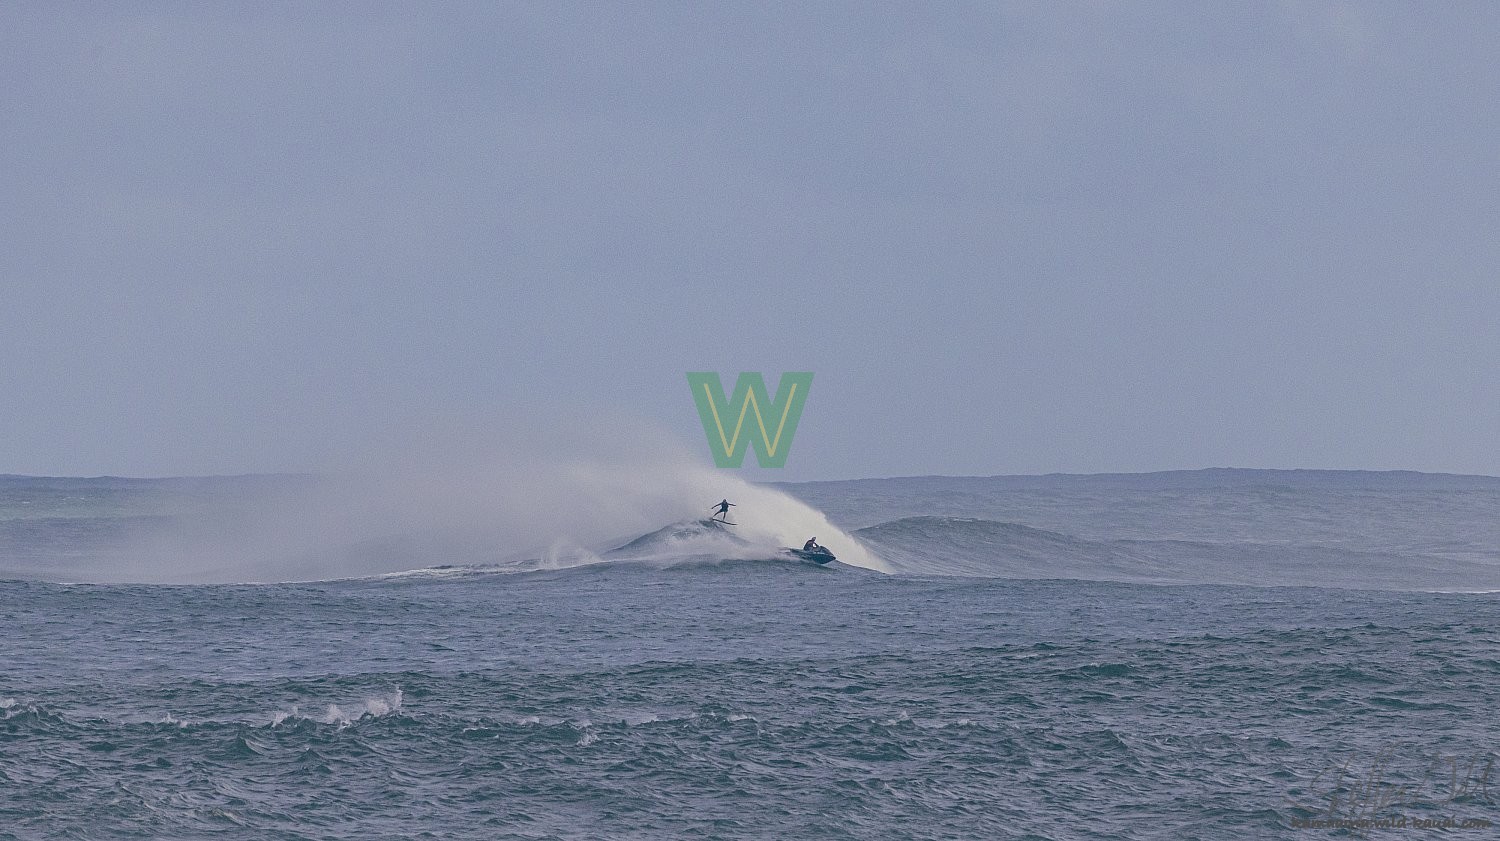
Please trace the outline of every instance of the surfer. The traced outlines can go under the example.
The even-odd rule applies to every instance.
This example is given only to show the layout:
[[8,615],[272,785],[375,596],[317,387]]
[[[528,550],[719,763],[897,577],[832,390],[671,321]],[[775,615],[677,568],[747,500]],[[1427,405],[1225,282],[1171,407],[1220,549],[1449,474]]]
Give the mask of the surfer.
[[803,547],[803,551],[813,551],[821,549],[823,548],[817,544],[815,536],[810,538],[805,543]]
[[716,510],[717,513],[711,515],[711,520],[717,519],[727,523],[727,515],[729,507],[736,507],[725,499],[711,508],[711,512]]

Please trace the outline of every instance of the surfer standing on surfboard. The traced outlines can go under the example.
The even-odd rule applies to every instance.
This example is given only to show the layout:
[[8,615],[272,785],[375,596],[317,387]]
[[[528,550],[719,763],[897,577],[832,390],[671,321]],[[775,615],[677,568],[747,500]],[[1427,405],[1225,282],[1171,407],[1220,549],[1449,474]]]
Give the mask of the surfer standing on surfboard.
[[734,504],[728,502],[726,498],[711,508],[711,512],[717,510],[716,514],[711,515],[711,520],[716,519],[727,524],[727,515],[729,507],[734,507]]

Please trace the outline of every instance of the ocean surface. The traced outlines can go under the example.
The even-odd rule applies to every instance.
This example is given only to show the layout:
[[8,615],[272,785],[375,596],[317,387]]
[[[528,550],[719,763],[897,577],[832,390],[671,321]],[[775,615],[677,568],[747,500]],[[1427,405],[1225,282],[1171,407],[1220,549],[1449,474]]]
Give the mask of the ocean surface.
[[172,575],[139,555],[140,537],[239,503],[293,477],[180,480],[0,478],[0,839],[1135,839],[1498,836],[1500,798],[1500,479],[1417,474],[1219,470],[1128,476],[885,479],[778,486],[841,530],[818,538],[844,558],[867,550],[887,571],[837,563],[824,567],[738,544],[692,518],[651,524],[587,554],[486,560],[404,557],[381,539],[349,547],[342,557],[380,556],[372,572],[288,583],[143,584]]

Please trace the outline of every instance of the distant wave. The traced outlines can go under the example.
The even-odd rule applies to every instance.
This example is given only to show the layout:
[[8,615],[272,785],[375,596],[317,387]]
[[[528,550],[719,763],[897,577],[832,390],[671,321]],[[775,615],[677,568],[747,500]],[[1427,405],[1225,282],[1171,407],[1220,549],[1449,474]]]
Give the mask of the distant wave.
[[1314,586],[1404,590],[1480,591],[1500,588],[1500,565],[1424,554],[1383,553],[1349,550],[1334,546],[1174,540],[1091,540],[1014,523],[953,517],[920,516],[898,519],[856,531],[855,536],[871,545],[901,573],[1019,578],[1051,578],[1173,584],[1235,584],[1265,586]]

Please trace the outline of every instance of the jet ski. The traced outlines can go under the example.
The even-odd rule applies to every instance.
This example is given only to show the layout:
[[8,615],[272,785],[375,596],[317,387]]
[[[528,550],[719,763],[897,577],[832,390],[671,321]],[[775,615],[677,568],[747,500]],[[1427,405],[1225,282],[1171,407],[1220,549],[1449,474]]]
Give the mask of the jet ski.
[[789,548],[785,551],[802,560],[809,561],[821,565],[829,563],[837,559],[834,554],[825,547],[820,546],[812,550],[806,550]]

